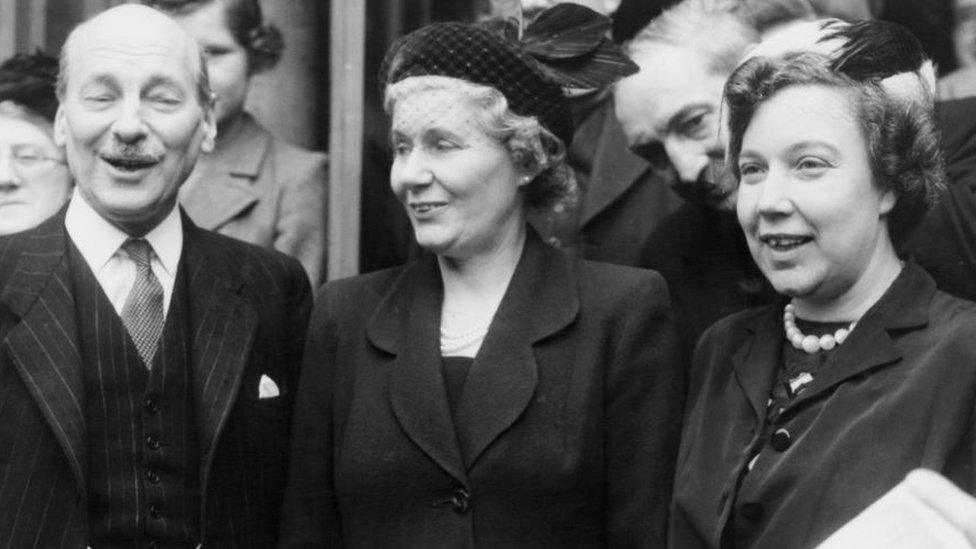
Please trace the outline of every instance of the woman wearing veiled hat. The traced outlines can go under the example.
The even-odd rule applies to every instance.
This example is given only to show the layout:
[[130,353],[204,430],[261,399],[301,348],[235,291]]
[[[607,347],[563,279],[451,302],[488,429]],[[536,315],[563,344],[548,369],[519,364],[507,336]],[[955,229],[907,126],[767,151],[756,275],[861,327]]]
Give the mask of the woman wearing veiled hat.
[[519,39],[516,25],[436,23],[405,37],[389,52],[384,73],[386,105],[392,116],[392,187],[411,218],[419,244],[431,253],[412,265],[330,283],[321,291],[311,323],[293,430],[292,463],[283,521],[283,546],[655,546],[663,544],[675,449],[682,408],[683,376],[673,359],[674,339],[665,284],[654,272],[573,260],[546,246],[526,223],[526,210],[572,196],[573,184],[563,156],[574,127],[559,86],[603,86],[634,68],[605,37],[610,21],[585,8],[566,3],[541,14]]

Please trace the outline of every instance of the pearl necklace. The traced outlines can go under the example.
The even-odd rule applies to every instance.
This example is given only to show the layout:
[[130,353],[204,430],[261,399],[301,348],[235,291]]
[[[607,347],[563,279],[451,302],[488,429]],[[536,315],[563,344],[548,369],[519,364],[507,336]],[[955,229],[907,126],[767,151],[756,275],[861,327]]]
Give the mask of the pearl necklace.
[[[483,340],[493,319],[494,311],[486,316],[482,314],[472,315],[448,311],[444,315],[440,329],[440,347],[442,355],[448,356],[456,353],[463,349]],[[462,327],[457,331],[453,331],[444,324]]]
[[828,334],[818,337],[814,335],[804,335],[796,325],[795,306],[789,302],[784,309],[783,321],[786,337],[795,348],[813,354],[823,350],[829,351],[838,345],[842,345],[856,325],[856,321],[851,322],[849,326],[840,328],[832,334]]

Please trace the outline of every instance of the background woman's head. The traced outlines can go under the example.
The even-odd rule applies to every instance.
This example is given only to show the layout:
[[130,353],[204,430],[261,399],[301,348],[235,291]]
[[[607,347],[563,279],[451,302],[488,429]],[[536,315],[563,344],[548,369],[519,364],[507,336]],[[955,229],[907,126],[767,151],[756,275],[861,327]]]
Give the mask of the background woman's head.
[[730,165],[740,180],[738,214],[755,259],[777,289],[795,295],[814,288],[807,283],[849,285],[876,265],[879,257],[893,250],[891,243],[905,237],[937,198],[944,184],[943,164],[933,117],[931,97],[926,85],[913,86],[880,81],[856,81],[831,69],[831,59],[817,54],[806,53],[774,58],[755,58],[734,72],[726,86],[730,133],[729,152]]
[[[416,76],[388,85],[385,94],[385,108],[392,118],[391,141],[394,151],[391,181],[394,192],[407,208],[421,245],[439,252],[456,253],[459,247],[491,245],[495,238],[502,238],[525,222],[525,208],[542,208],[575,200],[576,188],[572,172],[565,161],[565,145],[534,117],[518,115],[510,109],[506,97],[495,88],[445,76]],[[444,208],[443,214],[435,212],[430,203]]]
[[53,138],[53,118],[57,103],[54,88],[58,67],[57,59],[38,53],[34,55],[19,55],[0,65],[0,234],[8,234],[34,227],[58,211],[68,199],[72,186],[63,151],[55,145]]
[[216,95],[216,114],[218,123],[222,124],[231,120],[243,110],[250,77],[275,66],[281,56],[284,46],[281,34],[275,26],[264,22],[259,0],[144,0],[144,2],[173,16],[184,29],[198,41],[207,54],[210,83]]

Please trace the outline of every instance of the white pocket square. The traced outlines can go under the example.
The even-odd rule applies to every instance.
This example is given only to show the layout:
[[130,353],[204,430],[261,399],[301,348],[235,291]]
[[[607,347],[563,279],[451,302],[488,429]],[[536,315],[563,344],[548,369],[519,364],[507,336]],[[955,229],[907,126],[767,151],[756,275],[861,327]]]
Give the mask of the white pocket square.
[[278,386],[271,378],[263,374],[259,382],[258,391],[258,399],[264,399],[273,398],[279,396],[280,392]]

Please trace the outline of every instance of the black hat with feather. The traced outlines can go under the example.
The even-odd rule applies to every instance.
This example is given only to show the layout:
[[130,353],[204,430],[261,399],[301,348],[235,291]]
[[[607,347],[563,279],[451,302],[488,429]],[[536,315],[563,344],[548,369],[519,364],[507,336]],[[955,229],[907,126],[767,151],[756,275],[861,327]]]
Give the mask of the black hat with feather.
[[385,86],[413,76],[448,76],[496,88],[504,94],[512,111],[520,115],[537,117],[541,124],[567,144],[571,142],[574,129],[573,118],[563,90],[567,88],[596,89],[610,84],[618,79],[637,72],[638,68],[609,37],[610,19],[584,6],[567,3],[557,5],[543,12],[520,33],[518,20],[512,19],[472,24],[453,22],[431,24],[401,38],[387,52],[381,71],[381,82]]
[[934,66],[919,40],[909,30],[898,24],[879,20],[868,20],[847,24],[836,24],[826,23],[824,28],[827,32],[821,40],[822,42],[839,40],[840,44],[832,55],[831,69],[858,81],[881,81],[896,75],[908,73],[916,73],[930,86],[934,86],[935,75]]

